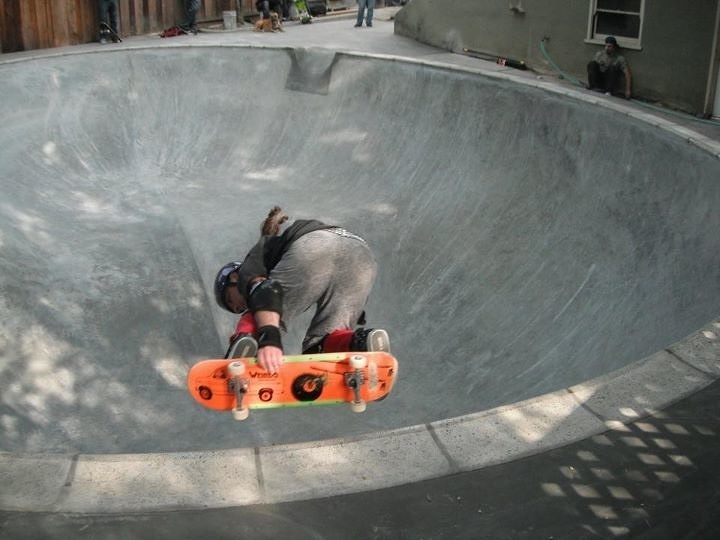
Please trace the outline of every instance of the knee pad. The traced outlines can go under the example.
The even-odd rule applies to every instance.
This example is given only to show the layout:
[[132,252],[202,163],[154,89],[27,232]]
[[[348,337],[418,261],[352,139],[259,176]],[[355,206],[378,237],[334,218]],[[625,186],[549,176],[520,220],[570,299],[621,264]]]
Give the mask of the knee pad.
[[230,338],[231,344],[239,335],[244,334],[255,336],[257,332],[257,328],[254,317],[253,313],[247,312],[241,316],[238,322],[234,333]]
[[280,283],[271,279],[266,279],[253,287],[250,292],[248,300],[248,306],[252,312],[261,311],[268,311],[275,312],[282,315],[283,299],[283,289]]
[[326,336],[325,337],[322,342],[322,352],[346,352],[350,351],[351,342],[355,333],[347,328],[343,330],[336,330]]

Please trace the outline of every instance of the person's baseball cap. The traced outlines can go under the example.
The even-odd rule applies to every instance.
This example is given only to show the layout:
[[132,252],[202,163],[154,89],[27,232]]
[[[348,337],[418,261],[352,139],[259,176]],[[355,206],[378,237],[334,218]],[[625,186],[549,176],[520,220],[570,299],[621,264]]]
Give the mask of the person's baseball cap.
[[613,36],[607,36],[605,39],[605,43],[607,44],[611,44],[617,47],[618,45],[616,38]]

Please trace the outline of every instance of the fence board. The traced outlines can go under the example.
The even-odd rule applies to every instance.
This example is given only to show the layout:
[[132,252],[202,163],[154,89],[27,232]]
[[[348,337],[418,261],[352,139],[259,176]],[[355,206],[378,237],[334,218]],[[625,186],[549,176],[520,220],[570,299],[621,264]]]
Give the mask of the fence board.
[[66,6],[67,42],[70,44],[74,44],[81,43],[80,31],[82,27],[79,8],[75,2],[68,2]]
[[27,50],[40,48],[37,38],[38,32],[38,26],[37,19],[34,8],[34,3],[30,0],[20,1],[20,30],[24,47]]
[[154,28],[157,24],[157,5],[155,0],[145,0],[145,10],[147,21],[147,25],[150,29]]
[[63,0],[58,0],[54,8],[54,13],[46,3],[46,13],[48,20],[49,35],[53,47],[57,47],[72,43],[70,36],[70,24],[68,4],[73,3]]
[[132,0],[131,5],[132,33],[136,35],[143,34],[145,33],[145,19],[143,11],[143,0]]
[[35,0],[35,10],[38,16],[38,40],[43,48],[58,46],[55,44],[54,35],[53,20],[49,13],[52,9],[58,7],[39,0]]

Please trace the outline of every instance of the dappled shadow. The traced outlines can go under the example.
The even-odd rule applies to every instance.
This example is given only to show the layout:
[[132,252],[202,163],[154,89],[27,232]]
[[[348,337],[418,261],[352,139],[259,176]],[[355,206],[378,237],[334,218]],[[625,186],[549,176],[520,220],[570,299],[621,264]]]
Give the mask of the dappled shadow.
[[[710,416],[696,405],[691,405],[687,410],[680,406],[666,412],[660,412],[627,425],[616,423],[611,430],[574,446],[557,456],[552,455],[549,460],[556,464],[554,472],[547,470],[542,474],[545,480],[538,485],[545,497],[557,499],[560,505],[572,510],[572,519],[575,525],[586,532],[587,537],[608,538],[632,537],[649,530],[663,531],[667,538],[680,538],[702,524],[693,521],[689,513],[683,518],[683,508],[690,503],[700,508],[708,506],[709,501],[702,498],[707,495],[695,491],[699,476],[715,474],[715,466],[707,461],[717,450],[719,444],[718,415]],[[669,531],[677,531],[674,537]]]
[[[333,61],[326,94],[286,90],[292,59],[287,51],[217,47],[179,47],[66,56],[2,66],[3,109],[13,121],[0,126],[0,157],[5,198],[0,206],[3,377],[9,381],[1,413],[2,449],[106,452],[232,448],[351,436],[470,413],[563,388],[636,360],[688,333],[713,315],[717,301],[705,284],[718,282],[718,160],[630,119],[608,115],[532,88],[423,66],[340,55]],[[197,358],[220,355],[232,320],[206,298],[217,266],[242,255],[257,238],[259,219],[273,204],[282,204],[293,218],[314,217],[345,226],[366,238],[377,255],[381,272],[367,310],[372,325],[389,329],[403,375],[391,398],[356,417],[344,410],[255,414],[242,425],[195,405],[182,386],[182,372]],[[602,158],[609,139],[620,149],[616,160]],[[299,324],[287,338],[289,353],[301,340]],[[693,184],[679,189],[678,176]]]

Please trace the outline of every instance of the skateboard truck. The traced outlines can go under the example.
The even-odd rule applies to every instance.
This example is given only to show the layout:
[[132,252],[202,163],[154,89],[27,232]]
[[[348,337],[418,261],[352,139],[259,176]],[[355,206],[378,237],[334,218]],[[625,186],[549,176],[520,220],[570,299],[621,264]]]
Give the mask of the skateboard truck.
[[359,355],[355,355],[349,358],[349,364],[355,371],[344,373],[345,383],[353,392],[353,399],[350,403],[351,411],[359,413],[364,412],[366,408],[366,402],[361,398],[360,389],[365,382],[365,377],[361,369],[367,366],[367,359],[363,356]]
[[241,362],[233,362],[228,365],[228,372],[229,376],[228,384],[229,390],[235,394],[236,401],[236,405],[232,410],[233,418],[239,421],[244,420],[249,416],[249,407],[243,407],[243,401],[248,389],[249,384],[248,379],[242,377],[245,371],[245,365]]

